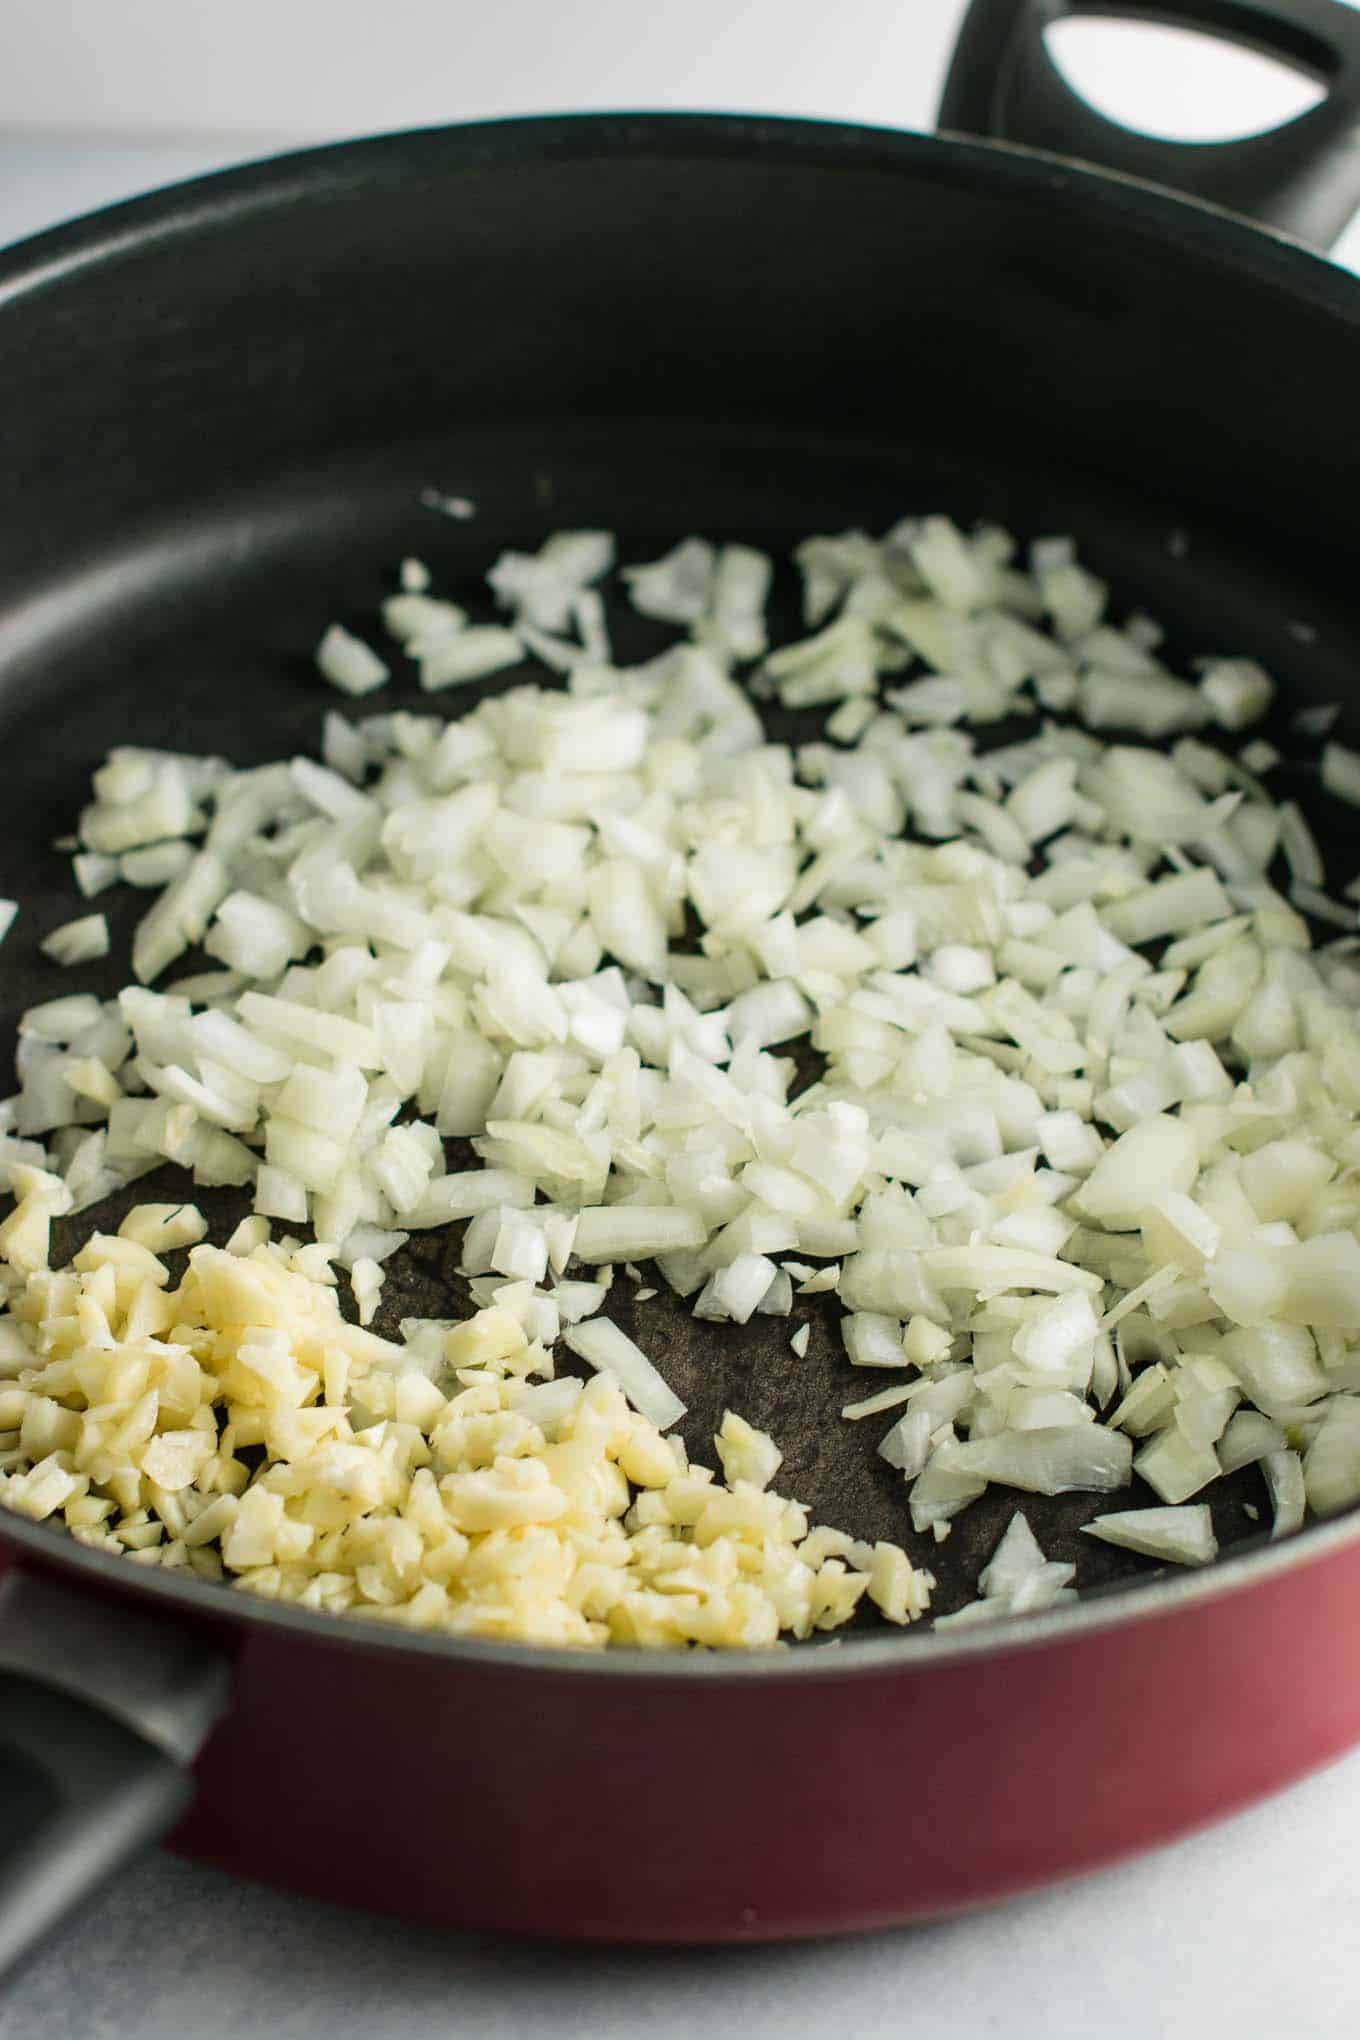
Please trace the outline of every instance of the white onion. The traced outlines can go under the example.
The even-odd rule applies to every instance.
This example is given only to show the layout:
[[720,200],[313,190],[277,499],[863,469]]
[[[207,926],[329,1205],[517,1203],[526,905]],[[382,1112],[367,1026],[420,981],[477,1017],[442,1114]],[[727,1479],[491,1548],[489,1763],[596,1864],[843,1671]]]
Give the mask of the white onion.
[[610,1319],[594,1318],[571,1325],[562,1334],[565,1343],[594,1369],[612,1374],[637,1410],[661,1430],[669,1429],[685,1412],[685,1405],[674,1395],[645,1354]]
[[1107,1491],[1128,1484],[1133,1451],[1127,1438],[1092,1423],[1040,1428],[977,1439],[948,1448],[950,1470],[966,1475],[1049,1495],[1080,1489]]
[[109,933],[106,917],[101,913],[72,920],[54,929],[41,943],[42,950],[56,962],[68,968],[106,956],[109,949]]
[[1321,782],[1328,792],[1352,805],[1360,805],[1360,754],[1335,742],[1329,742],[1323,746],[1321,762]]
[[316,648],[316,660],[323,677],[340,690],[354,696],[364,695],[384,685],[389,676],[387,665],[369,647],[339,624],[331,624]]
[[[635,607],[690,634],[645,666],[616,667],[597,583],[614,558],[608,533],[569,531],[495,563],[489,582],[512,627],[474,620],[409,562],[383,617],[430,687],[459,685],[536,653],[568,678],[562,693],[518,686],[451,722],[404,713],[326,722],[322,766],[303,758],[251,771],[123,746],[99,771],[82,823],[77,881],[164,884],[137,933],[133,967],[147,984],[197,942],[224,968],[162,993],[49,1001],[26,1015],[14,1131],[49,1136],[74,1195],[172,1158],[207,1180],[253,1184],[258,1210],[330,1235],[371,1311],[378,1268],[408,1231],[467,1220],[463,1272],[542,1338],[566,1322],[602,1353],[604,1288],[567,1271],[649,1258],[698,1316],[743,1322],[825,1288],[840,1294],[847,1359],[907,1377],[850,1412],[907,1404],[880,1450],[910,1478],[912,1519],[937,1537],[989,1480],[1047,1492],[1120,1486],[1136,1464],[1168,1506],[1135,1514],[1157,1528],[1226,1469],[1261,1463],[1282,1528],[1359,1490],[1350,1332],[1359,1318],[1360,972],[1346,943],[1317,952],[1294,905],[1351,929],[1304,815],[1260,786],[1278,754],[1258,740],[1235,762],[1188,730],[1245,727],[1270,701],[1271,680],[1250,659],[1206,659],[1193,683],[1170,670],[1154,623],[1107,621],[1108,593],[1063,540],[1038,541],[1024,573],[1006,534],[929,517],[799,547],[809,636],[767,652],[768,557],[696,538],[625,576]],[[1071,1589],[1018,1528],[989,1568],[991,1612],[1052,1603]],[[753,692],[833,709],[825,743],[770,745],[733,666],[754,660]],[[1136,745],[1049,724],[996,750],[976,746],[974,725],[1042,707],[1147,737]],[[336,625],[317,654],[327,677],[354,692],[382,683],[384,662]],[[1323,785],[1354,800],[1360,761],[1334,742],[1323,751]],[[825,1071],[799,1095],[782,1046],[811,1040]],[[617,1370],[656,1402],[656,1371],[628,1341]],[[445,1173],[441,1136],[472,1139],[479,1167]]]
[[1208,1564],[1217,1554],[1218,1546],[1207,1504],[1173,1507],[1155,1507],[1098,1516],[1083,1526],[1086,1533],[1108,1543],[1149,1556],[1181,1564]]
[[1272,1538],[1289,1534],[1303,1526],[1306,1508],[1306,1486],[1302,1461],[1297,1451],[1283,1450],[1266,1454],[1262,1460],[1262,1469],[1273,1511]]

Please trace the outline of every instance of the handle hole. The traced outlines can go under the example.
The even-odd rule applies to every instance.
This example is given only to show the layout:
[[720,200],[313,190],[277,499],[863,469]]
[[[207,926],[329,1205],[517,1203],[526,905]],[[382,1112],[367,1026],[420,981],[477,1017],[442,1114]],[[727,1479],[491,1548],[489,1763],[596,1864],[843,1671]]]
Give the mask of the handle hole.
[[1049,54],[1070,87],[1099,112],[1127,128],[1160,139],[1197,143],[1228,141],[1266,132],[1298,117],[1320,103],[1327,89],[1315,70],[1184,25],[1084,13],[1060,19],[1044,30]]

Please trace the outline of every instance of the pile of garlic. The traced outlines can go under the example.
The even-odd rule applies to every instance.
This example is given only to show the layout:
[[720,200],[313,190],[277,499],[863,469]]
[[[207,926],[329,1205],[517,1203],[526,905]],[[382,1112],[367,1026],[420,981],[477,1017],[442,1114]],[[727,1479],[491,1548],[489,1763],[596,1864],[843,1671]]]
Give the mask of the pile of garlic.
[[[269,1239],[265,1221],[247,1218],[224,1250],[201,1243],[206,1225],[194,1206],[137,1206],[115,1236],[95,1233],[65,1270],[47,1269],[50,1222],[69,1202],[58,1179],[21,1167],[16,1209],[0,1230],[8,1313],[0,1322],[0,1503],[35,1519],[61,1519],[84,1543],[314,1609],[535,1644],[761,1647],[843,1625],[866,1593],[889,1620],[903,1624],[926,1612],[932,1581],[890,1543],[868,1547],[833,1529],[810,1529],[806,1510],[768,1489],[781,1458],[771,1440],[728,1412],[715,1439],[723,1481],[630,1408],[617,1380],[602,1370],[586,1382],[555,1374],[551,1355],[503,1303],[459,1323],[410,1322],[401,1346],[344,1321],[325,1248]],[[189,1246],[185,1277],[173,1288],[161,1253]],[[243,1452],[264,1448],[254,1471]]]

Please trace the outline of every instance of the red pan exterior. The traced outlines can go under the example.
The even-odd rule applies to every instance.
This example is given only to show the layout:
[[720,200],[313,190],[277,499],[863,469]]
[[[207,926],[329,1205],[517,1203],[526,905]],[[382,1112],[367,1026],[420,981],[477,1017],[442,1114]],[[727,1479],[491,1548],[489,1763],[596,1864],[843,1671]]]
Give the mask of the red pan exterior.
[[444,1923],[567,1937],[635,1941],[724,1941],[865,1929],[974,1906],[1154,1845],[1253,1799],[1334,1757],[1360,1736],[1360,1548],[1354,1541],[1246,1587],[1068,1637],[915,1662],[909,1640],[888,1669],[774,1679],[594,1676],[300,1640],[253,1625],[243,1633],[234,1708],[199,1762],[199,1803],[174,1840],[185,1853],[319,1897]]

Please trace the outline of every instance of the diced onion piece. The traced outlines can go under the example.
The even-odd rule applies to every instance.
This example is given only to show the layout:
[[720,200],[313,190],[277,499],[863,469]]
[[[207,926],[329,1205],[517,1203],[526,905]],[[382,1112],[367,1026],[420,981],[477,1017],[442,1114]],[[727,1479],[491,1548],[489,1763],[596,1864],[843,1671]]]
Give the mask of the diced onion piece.
[[1267,712],[1274,695],[1274,684],[1260,665],[1249,659],[1217,659],[1203,662],[1199,687],[1216,723],[1229,730],[1239,730],[1260,719]]
[[1208,1564],[1217,1554],[1218,1545],[1208,1504],[1155,1507],[1098,1516],[1082,1526],[1086,1534],[1119,1547],[1173,1563],[1188,1565]]
[[979,1588],[987,1598],[1008,1597],[1018,1585],[1040,1570],[1047,1561],[1022,1510],[1016,1509],[991,1558],[979,1576]]
[[676,1206],[606,1206],[581,1209],[572,1249],[575,1257],[586,1262],[599,1263],[652,1258],[704,1245],[708,1230],[697,1214]]
[[1260,1462],[1273,1509],[1272,1539],[1289,1534],[1303,1526],[1306,1507],[1306,1487],[1302,1460],[1297,1452],[1289,1450],[1267,1453]]
[[1218,1459],[1212,1443],[1197,1444],[1173,1424],[1160,1431],[1138,1453],[1134,1462],[1136,1471],[1168,1505],[1180,1505],[1217,1478],[1220,1471]]
[[646,1355],[616,1324],[605,1318],[592,1318],[567,1327],[563,1334],[564,1343],[595,1370],[609,1372],[619,1383],[635,1409],[664,1432],[685,1414],[685,1405],[675,1396]]
[[1331,1515],[1360,1499],[1360,1397],[1339,1394],[1328,1403],[1323,1420],[1304,1456],[1307,1505],[1319,1516]]
[[1329,742],[1323,746],[1321,765],[1322,784],[1328,792],[1352,805],[1360,805],[1360,754],[1335,742]]
[[41,943],[42,951],[64,967],[71,967],[106,956],[109,949],[109,934],[107,920],[102,912],[68,922],[54,929]]
[[383,686],[389,677],[389,668],[367,644],[337,623],[328,628],[317,647],[316,662],[323,677],[339,690],[353,696],[361,696]]
[[1076,1490],[1108,1491],[1128,1484],[1132,1463],[1132,1445],[1126,1437],[1097,1425],[1081,1424],[1001,1434],[949,1448],[950,1470],[989,1481],[1049,1495]]
[[1106,1152],[1083,1185],[1078,1197],[1084,1211],[1111,1230],[1130,1230],[1138,1225],[1143,1211],[1167,1191],[1189,1192],[1199,1171],[1199,1149],[1192,1131],[1181,1120],[1159,1113],[1126,1131]]
[[465,685],[520,662],[524,656],[522,644],[516,632],[497,626],[488,625],[471,627],[426,643],[419,661],[420,686],[427,692]]

